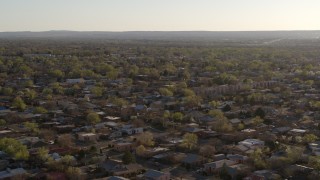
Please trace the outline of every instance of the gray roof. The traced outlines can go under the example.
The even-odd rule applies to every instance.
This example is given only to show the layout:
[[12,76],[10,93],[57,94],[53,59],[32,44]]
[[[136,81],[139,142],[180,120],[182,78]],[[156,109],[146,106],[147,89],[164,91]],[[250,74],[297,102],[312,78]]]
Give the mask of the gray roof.
[[199,132],[204,130],[194,127],[188,127],[184,129],[184,131],[189,132],[190,132],[194,133]]
[[162,176],[163,175],[165,174],[162,172],[151,169],[150,169],[148,170],[147,171],[144,175],[144,177],[149,178],[157,178]]
[[109,180],[129,180],[129,179],[122,177],[116,176],[112,176],[107,179]]
[[14,169],[8,169],[4,171],[1,171],[0,174],[0,179],[5,178],[9,178],[20,174],[24,174],[27,172],[22,168],[18,168]]
[[184,163],[193,163],[198,161],[201,160],[202,157],[196,154],[188,154],[183,160]]

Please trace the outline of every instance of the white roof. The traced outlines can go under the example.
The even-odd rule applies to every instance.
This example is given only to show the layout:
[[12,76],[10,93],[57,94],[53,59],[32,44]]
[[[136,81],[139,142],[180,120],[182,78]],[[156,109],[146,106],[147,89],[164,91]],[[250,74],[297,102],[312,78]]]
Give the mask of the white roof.
[[289,131],[299,133],[305,133],[306,131],[307,130],[299,129],[293,129]]
[[78,135],[85,136],[95,136],[97,134],[93,133],[81,133]]
[[261,144],[264,143],[264,142],[258,139],[247,139],[238,143],[244,144],[253,145],[257,144]]

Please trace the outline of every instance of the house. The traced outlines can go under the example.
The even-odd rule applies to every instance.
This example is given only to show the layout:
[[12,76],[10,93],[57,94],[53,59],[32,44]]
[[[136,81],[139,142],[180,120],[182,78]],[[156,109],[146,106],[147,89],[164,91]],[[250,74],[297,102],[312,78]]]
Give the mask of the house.
[[99,164],[99,168],[110,175],[114,176],[131,177],[134,175],[136,175],[142,173],[144,170],[143,166],[142,166],[138,164],[134,163],[126,165],[122,164],[122,162],[114,160],[108,160]]
[[289,127],[277,127],[279,128],[275,128],[271,131],[274,133],[278,134],[282,134],[286,133],[292,129]]
[[308,130],[300,129],[291,129],[288,133],[289,135],[298,136],[303,136],[307,131]]
[[35,179],[43,179],[58,180],[66,180],[68,179],[66,174],[62,172],[49,172],[45,173],[41,173],[36,176]]
[[110,121],[116,121],[122,119],[120,117],[112,116],[107,116],[104,118]]
[[118,142],[114,144],[114,149],[119,152],[122,152],[129,151],[133,150],[134,146],[134,144],[130,142]]
[[150,149],[152,148],[145,149],[147,150],[145,151],[144,155],[148,157],[154,156],[158,154],[164,153],[165,152],[170,150],[168,148],[156,147],[154,148]]
[[164,105],[162,101],[156,101],[152,102],[149,106],[150,107],[152,111],[160,111],[164,110]]
[[225,154],[217,154],[213,156],[213,160],[216,161],[222,160],[226,158]]
[[301,165],[295,164],[293,166],[292,164],[289,168],[289,170],[293,172],[295,178],[298,179],[302,179],[306,177],[311,174],[314,170],[314,168],[309,167]]
[[178,106],[179,108],[179,106],[177,102],[168,102],[164,104],[164,109],[167,110],[179,110]]
[[258,139],[247,139],[242,141],[241,141],[237,144],[242,145],[248,147],[251,149],[261,148],[264,147],[264,143],[265,145],[264,141],[262,141]]
[[231,160],[224,159],[222,160],[216,161],[204,164],[204,172],[207,174],[212,174],[216,172],[221,168],[224,166],[229,166],[237,164],[238,162]]
[[106,122],[104,124],[105,126],[114,130],[116,130],[118,127],[119,126],[118,123],[111,121]]
[[112,132],[109,136],[110,139],[120,137],[122,137],[122,132],[120,131],[116,131]]
[[314,155],[319,156],[320,156],[320,141],[316,141],[318,142],[309,143],[308,146],[308,147]]
[[233,118],[235,119],[230,119],[229,121],[234,127],[238,126],[241,122],[241,120],[237,118]]
[[237,164],[229,166],[228,165],[227,170],[228,174],[232,177],[236,177],[236,175],[241,174],[243,172],[248,172],[250,171],[250,167],[246,165],[242,164]]
[[94,133],[78,133],[78,140],[86,142],[96,142],[98,139],[98,135]]
[[249,156],[246,156],[238,154],[227,154],[227,159],[238,162],[239,163],[243,163],[250,158],[247,157]]
[[245,153],[249,153],[251,149],[248,147],[244,145],[237,145],[235,146],[226,146],[226,152],[229,153],[238,153],[242,154]]
[[[8,160],[2,160],[1,158],[0,163],[0,171],[5,170],[8,166],[10,163]],[[1,150],[1,152],[2,152],[2,151]]]
[[199,155],[195,154],[187,154],[187,155],[182,161],[182,165],[187,167],[188,168],[193,168],[202,166],[206,161],[207,160],[203,157]]
[[165,173],[160,171],[152,170],[154,169],[149,169],[149,171],[148,169],[144,175],[143,174],[143,179],[150,180],[169,180],[170,178],[170,173]]
[[26,174],[27,173],[25,169],[21,168],[18,168],[14,169],[6,169],[5,171],[1,171],[0,174],[0,179],[10,179],[19,177],[19,179],[21,178],[22,180],[22,176]]
[[145,111],[147,108],[145,105],[140,104],[132,106],[133,107],[135,111],[140,112]]
[[187,133],[192,133],[197,134],[203,131],[204,130],[196,127],[188,127],[183,130]]
[[203,123],[207,123],[214,122],[216,119],[209,115],[206,115],[201,117],[200,116],[199,121]]
[[259,148],[263,148],[264,146],[264,142],[260,140],[256,139],[248,139],[238,142],[238,145],[230,145],[224,146],[225,151],[228,153],[234,154],[237,153],[244,154],[242,153],[248,154],[252,153],[255,149]]
[[170,137],[168,138],[164,141],[170,144],[174,144],[173,145],[179,144],[183,142],[183,139],[180,137]]
[[30,146],[40,141],[40,138],[38,137],[22,137],[17,140],[19,141],[24,145],[29,146],[27,147],[32,147]]
[[281,176],[270,170],[259,170],[254,172],[249,176],[243,179],[246,180],[272,180],[281,179]]
[[[112,177],[103,178],[103,180],[105,179],[106,180],[128,180],[130,179],[118,176],[110,176]],[[102,179],[101,178],[101,180],[102,180]]]
[[54,152],[54,153],[48,155],[53,159],[53,160],[58,161],[62,158],[61,157],[58,153]]
[[72,131],[75,127],[75,125],[74,124],[70,125],[72,124],[68,125],[61,125],[55,126],[55,129],[60,133],[68,133],[72,132]]
[[123,129],[121,130],[123,134],[130,135],[141,133],[143,132],[143,128],[141,127],[136,128],[131,125],[125,125],[121,128]]
[[14,134],[13,131],[9,130],[0,130],[0,135],[1,139],[3,137],[8,137],[13,134]]
[[49,148],[49,152],[52,153],[57,153],[59,155],[63,155],[70,154],[74,153],[74,149],[69,147],[52,147],[54,148]]
[[80,78],[76,79],[66,79],[66,83],[69,84],[80,84],[85,83],[85,80],[83,78]]
[[254,118],[250,118],[252,119],[243,119],[242,122],[244,125],[249,126],[254,124]]

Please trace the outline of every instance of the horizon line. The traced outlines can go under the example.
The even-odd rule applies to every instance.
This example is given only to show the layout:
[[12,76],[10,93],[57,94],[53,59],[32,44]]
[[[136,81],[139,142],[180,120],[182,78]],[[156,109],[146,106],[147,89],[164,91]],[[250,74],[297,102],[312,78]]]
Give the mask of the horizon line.
[[312,29],[302,30],[288,30],[282,29],[284,30],[130,30],[126,31],[118,30],[120,31],[96,30],[52,30],[34,31],[27,30],[15,31],[0,31],[0,33],[17,33],[28,32],[32,33],[51,32],[112,32],[117,33],[136,32],[290,32],[309,31],[320,31],[320,29],[316,29],[310,30]]

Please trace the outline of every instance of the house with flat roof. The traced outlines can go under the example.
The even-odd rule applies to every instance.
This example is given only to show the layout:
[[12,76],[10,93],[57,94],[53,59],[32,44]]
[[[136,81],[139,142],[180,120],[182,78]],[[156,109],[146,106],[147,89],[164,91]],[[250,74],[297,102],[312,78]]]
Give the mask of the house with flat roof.
[[224,166],[229,166],[237,164],[238,162],[231,160],[224,159],[222,160],[216,161],[204,164],[204,172],[208,174],[212,174],[216,172],[221,168]]
[[145,174],[143,176],[144,179],[149,180],[169,180],[170,178],[170,173],[164,173],[166,172],[157,171],[152,169],[148,169],[150,170],[147,170]]
[[25,174],[27,173],[25,169],[21,168],[17,168],[15,169],[7,169],[3,171],[0,171],[0,179],[9,179],[24,175]]

